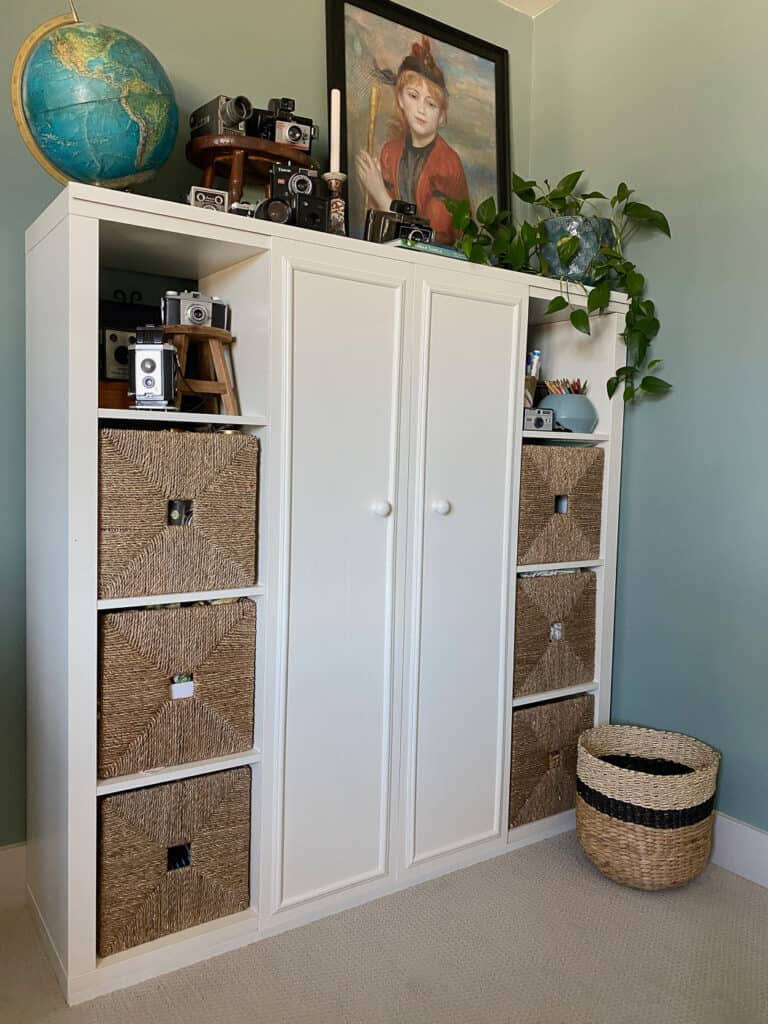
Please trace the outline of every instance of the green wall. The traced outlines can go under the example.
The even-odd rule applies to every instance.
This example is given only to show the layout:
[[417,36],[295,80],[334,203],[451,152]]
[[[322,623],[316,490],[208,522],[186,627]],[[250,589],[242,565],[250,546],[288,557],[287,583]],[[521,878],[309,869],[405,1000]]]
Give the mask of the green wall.
[[[145,42],[163,64],[175,86],[183,125],[192,108],[219,92],[245,93],[262,105],[272,95],[294,96],[298,111],[318,120],[325,135],[326,113],[324,0],[280,0],[274,4],[224,0],[205,8],[180,2],[81,0],[77,4],[81,18],[119,27]],[[0,238],[0,366],[0,469],[2,473],[2,511],[0,523],[0,780],[0,846],[24,839],[24,230],[60,189],[41,169],[24,147],[14,125],[7,98],[0,103],[3,199]],[[509,49],[513,152],[516,165],[524,168],[528,163],[532,21],[493,0],[476,0],[470,6],[460,0],[420,0],[407,6]],[[40,23],[67,8],[64,0],[28,0],[5,9],[0,44],[0,77],[7,82],[15,53],[27,34]],[[198,174],[184,160],[184,131],[172,159],[146,191],[169,198],[179,198]],[[324,159],[327,147],[323,140],[317,155]],[[51,495],[54,512],[57,495]]]
[[721,811],[768,829],[768,542],[768,465],[761,385],[768,376],[768,349],[764,314],[766,235],[768,228],[768,134],[765,129],[765,40],[768,33],[768,7],[745,0],[565,0],[534,21],[532,175],[553,177],[576,168],[589,168],[589,185],[604,191],[625,177],[639,190],[638,197],[667,212],[674,237],[644,242],[631,249],[648,278],[663,324],[656,348],[676,389],[671,398],[629,411],[626,422],[614,670],[613,719],[690,732],[710,742],[724,753],[719,802]]

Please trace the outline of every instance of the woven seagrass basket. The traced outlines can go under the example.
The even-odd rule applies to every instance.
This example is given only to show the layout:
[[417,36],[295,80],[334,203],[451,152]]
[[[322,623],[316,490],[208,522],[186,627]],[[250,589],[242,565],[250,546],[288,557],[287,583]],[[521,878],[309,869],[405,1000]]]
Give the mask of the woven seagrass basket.
[[518,564],[528,564],[592,560],[600,557],[600,545],[604,452],[602,448],[575,448],[531,444],[523,446],[521,463],[520,506],[518,537]]
[[[98,772],[102,779],[249,750],[253,741],[256,608],[251,600],[243,600],[227,604],[124,611],[104,614],[100,620],[100,643]],[[192,677],[177,698],[172,678],[182,674]]]
[[579,735],[593,724],[594,718],[594,699],[592,695],[582,695],[516,709],[513,713],[509,825],[515,827],[565,811],[574,806],[575,792],[577,744]]
[[259,440],[249,435],[103,428],[100,432],[99,457],[99,551],[98,586],[100,598],[166,594],[254,586],[256,579],[256,527],[258,494]]
[[594,679],[595,639],[596,577],[591,570],[546,576],[518,578],[515,621],[514,696],[530,695],[590,682]]
[[693,879],[704,869],[711,852],[714,799],[720,754],[705,743],[685,735],[630,726],[606,725],[587,730],[579,739],[577,769],[577,833],[582,848],[596,867],[612,880],[639,889],[652,890],[682,886]]
[[221,772],[102,797],[99,802],[99,875],[97,895],[97,948],[102,957],[217,918],[249,908],[249,872],[251,772],[248,766]]

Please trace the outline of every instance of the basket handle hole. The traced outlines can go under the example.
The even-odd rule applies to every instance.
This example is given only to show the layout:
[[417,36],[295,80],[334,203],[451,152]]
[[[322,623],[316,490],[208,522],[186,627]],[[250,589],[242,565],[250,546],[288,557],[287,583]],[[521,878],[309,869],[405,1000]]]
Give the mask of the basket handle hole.
[[195,683],[193,673],[186,672],[177,674],[172,677],[169,685],[170,697],[173,700],[186,698],[194,696]]
[[555,514],[568,514],[568,507],[569,503],[567,494],[562,495],[556,495],[554,501]]
[[560,750],[556,750],[548,753],[548,767],[550,770],[555,769],[560,767],[562,759],[562,755]]
[[174,846],[168,847],[167,854],[167,870],[170,871],[179,869],[189,867],[191,863],[191,843],[183,843]]
[[168,517],[167,521],[169,526],[183,526],[190,525],[192,520],[193,501],[190,499],[171,499],[168,503]]
[[555,622],[550,625],[549,638],[550,642],[563,641],[563,624],[559,622]]

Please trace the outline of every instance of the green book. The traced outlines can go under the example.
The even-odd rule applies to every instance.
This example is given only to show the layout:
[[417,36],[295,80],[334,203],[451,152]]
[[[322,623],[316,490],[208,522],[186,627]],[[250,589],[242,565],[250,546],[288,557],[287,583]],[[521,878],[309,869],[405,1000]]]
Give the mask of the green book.
[[467,258],[463,251],[448,246],[411,240],[406,238],[401,238],[398,243],[402,247],[417,251],[466,261]]

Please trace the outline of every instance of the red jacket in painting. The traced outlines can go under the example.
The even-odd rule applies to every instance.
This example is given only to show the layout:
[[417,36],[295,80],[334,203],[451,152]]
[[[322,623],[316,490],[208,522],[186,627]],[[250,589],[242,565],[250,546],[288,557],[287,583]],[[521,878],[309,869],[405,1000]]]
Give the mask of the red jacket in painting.
[[[451,222],[451,217],[443,202],[444,198],[461,199],[470,196],[462,163],[456,151],[438,134],[431,152],[425,162],[416,186],[417,215],[429,220],[439,243],[452,244],[457,236]],[[393,199],[400,199],[398,172],[405,145],[405,137],[386,142],[382,148],[380,160],[384,182]]]

